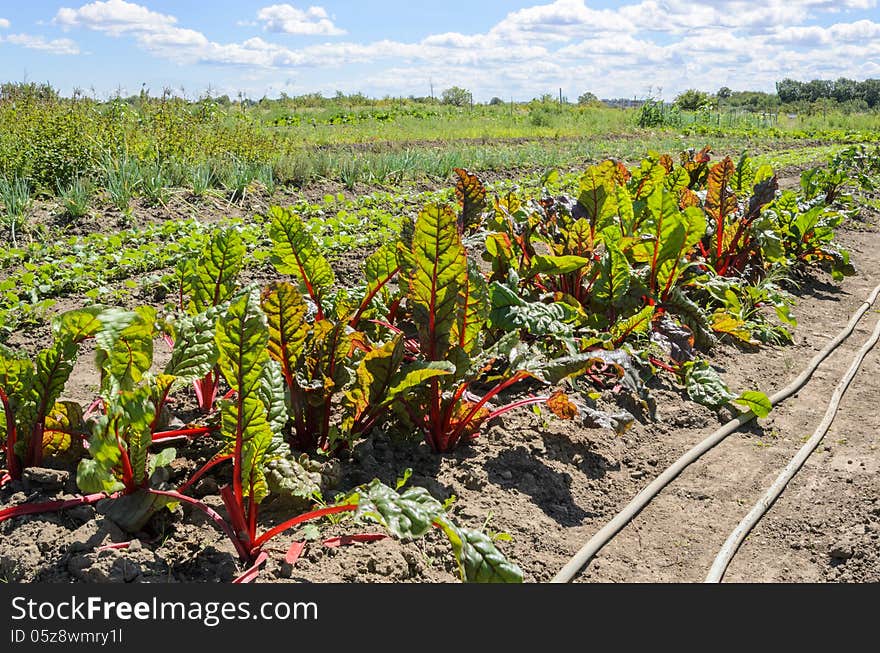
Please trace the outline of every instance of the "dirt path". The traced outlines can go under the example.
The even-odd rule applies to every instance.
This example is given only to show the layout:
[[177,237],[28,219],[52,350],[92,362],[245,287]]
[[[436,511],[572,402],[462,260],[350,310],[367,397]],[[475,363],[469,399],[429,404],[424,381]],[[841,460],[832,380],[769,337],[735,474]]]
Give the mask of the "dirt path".
[[[851,338],[822,365],[807,386],[746,433],[735,434],[691,466],[602,551],[583,574],[581,580],[607,582],[701,582],[725,539],[809,436],[822,418],[834,388],[878,319],[878,310],[867,313]],[[875,408],[880,395],[880,350],[871,352],[841,405],[839,414],[822,444],[738,552],[724,580],[744,582],[880,581],[880,414]],[[799,302],[797,313],[801,320],[794,347],[765,349],[758,353],[722,358],[730,384],[760,388],[770,394],[796,376],[809,360],[842,326],[880,279],[880,233],[844,231],[839,236],[860,263],[861,275],[847,280],[840,289],[819,285]],[[673,449],[682,453],[714,429],[695,430],[671,432]],[[598,529],[592,525],[581,530],[584,542]]]

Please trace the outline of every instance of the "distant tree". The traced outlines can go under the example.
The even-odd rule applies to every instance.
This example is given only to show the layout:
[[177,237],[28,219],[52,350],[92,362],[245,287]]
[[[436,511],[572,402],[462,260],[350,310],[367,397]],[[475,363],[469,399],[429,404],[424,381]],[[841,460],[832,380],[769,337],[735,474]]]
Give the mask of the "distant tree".
[[862,89],[860,84],[853,80],[841,77],[833,83],[832,91],[833,97],[836,101],[842,103],[856,100],[863,99]]
[[473,103],[473,98],[472,93],[468,90],[457,86],[450,87],[442,92],[442,103],[457,106],[467,106]]
[[728,87],[725,86],[720,88],[716,94],[718,99],[725,100],[730,98],[733,94],[732,90]]
[[861,95],[870,108],[880,107],[880,79],[867,79],[860,84],[861,90]]
[[586,105],[595,104],[601,101],[599,99],[595,94],[591,92],[585,92],[579,96],[578,101],[578,105]]
[[786,103],[792,103],[804,100],[803,83],[789,78],[786,78],[776,83],[777,94],[781,102]]
[[496,106],[501,105],[505,102],[500,98],[496,96],[491,99],[489,103],[492,106]]
[[810,102],[814,102],[820,99],[825,99],[833,97],[833,82],[829,80],[825,80],[815,79],[805,84],[803,90],[805,95],[804,99]]
[[710,96],[706,93],[695,89],[689,89],[676,97],[674,104],[682,110],[689,111],[695,111],[707,105],[711,105],[712,101]]

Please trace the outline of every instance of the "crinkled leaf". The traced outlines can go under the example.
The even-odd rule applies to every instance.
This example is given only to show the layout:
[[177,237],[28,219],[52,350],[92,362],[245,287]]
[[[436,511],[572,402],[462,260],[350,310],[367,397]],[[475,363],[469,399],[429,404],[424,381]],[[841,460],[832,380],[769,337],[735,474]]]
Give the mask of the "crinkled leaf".
[[183,318],[175,325],[175,340],[170,361],[165,365],[164,373],[176,377],[182,381],[189,382],[204,378],[216,365],[218,354],[214,338],[214,330],[217,317],[210,313],[201,313],[194,316]]
[[83,411],[81,406],[74,402],[65,401],[56,403],[50,412],[46,415],[43,433],[43,455],[48,456],[56,455],[66,451],[78,443],[81,437],[88,433],[83,420]]
[[692,331],[685,326],[681,325],[667,315],[663,315],[661,319],[655,322],[651,337],[651,341],[659,345],[669,357],[670,359],[679,363],[692,360],[694,356],[694,336]]
[[53,319],[52,324],[53,337],[57,340],[63,340],[79,344],[84,340],[97,334],[104,327],[103,315],[104,309],[100,305],[66,312]]
[[153,340],[155,333],[156,310],[148,305],[136,308],[129,324],[120,330],[112,329],[110,334],[102,331],[96,339],[98,346],[96,361],[98,365],[117,388],[129,389],[142,380],[143,376],[151,367],[153,358]]
[[482,340],[482,335],[490,313],[489,290],[485,280],[475,263],[470,261],[468,267],[468,271],[462,291],[460,315],[454,326],[452,333],[452,339],[466,354],[472,352]]
[[461,207],[461,211],[459,219],[459,228],[462,233],[466,233],[471,230],[479,228],[482,214],[486,206],[486,198],[487,192],[485,187],[476,175],[460,168],[455,168],[454,172],[458,178],[455,187],[455,193]]
[[531,265],[526,275],[526,280],[538,275],[562,275],[571,273],[585,268],[591,264],[591,260],[580,256],[567,255],[562,256],[538,255],[532,258]]
[[721,378],[716,370],[705,361],[700,360],[691,362],[685,364],[686,375],[685,382],[688,395],[694,401],[703,405],[714,408],[722,406],[736,398]]
[[444,516],[445,512],[441,503],[432,497],[424,487],[410,487],[399,493],[375,479],[369,484],[365,486],[360,496],[356,518],[366,518],[381,524],[394,536],[399,539],[410,539],[423,536],[431,527],[434,521]]
[[318,474],[310,472],[297,460],[288,454],[287,456],[275,458],[266,464],[266,478],[268,486],[272,493],[288,501],[300,501],[308,499],[320,491],[320,486],[315,478]]
[[571,323],[576,319],[577,313],[573,308],[562,302],[547,304],[527,301],[517,293],[505,285],[495,282],[489,286],[491,302],[491,310],[489,314],[489,325],[493,328],[498,328],[508,331],[516,331],[523,329],[535,336],[571,334],[573,327]]
[[273,448],[273,433],[267,418],[266,408],[260,400],[253,395],[235,400],[221,400],[221,433],[233,442],[240,437],[242,444],[242,458],[241,469],[233,472],[240,473],[243,495],[251,498],[259,504],[269,493],[264,466]]
[[629,289],[632,272],[626,258],[617,246],[606,243],[606,249],[598,265],[599,274],[593,287],[593,295],[594,299],[604,305],[615,306],[623,299]]
[[616,322],[611,326],[610,331],[616,342],[621,342],[631,334],[647,332],[650,328],[656,308],[653,304],[644,307],[635,314],[624,320],[620,320]]
[[149,457],[147,474],[151,477],[155,471],[160,468],[169,466],[175,459],[177,455],[176,449],[172,447],[168,447],[157,453]]
[[439,523],[449,539],[460,566],[460,572],[465,582],[488,583],[523,583],[523,572],[517,565],[507,560],[497,548],[493,539],[481,531],[457,527],[444,517]]

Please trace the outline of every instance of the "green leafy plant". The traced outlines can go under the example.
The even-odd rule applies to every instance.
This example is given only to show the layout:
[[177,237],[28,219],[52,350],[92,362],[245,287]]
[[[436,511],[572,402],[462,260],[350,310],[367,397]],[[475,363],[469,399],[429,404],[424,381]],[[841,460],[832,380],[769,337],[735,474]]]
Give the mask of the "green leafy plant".
[[417,335],[408,341],[413,362],[401,369],[407,373],[411,370],[425,377],[427,381],[415,384],[399,395],[395,403],[401,418],[421,431],[435,452],[449,452],[461,442],[475,438],[482,424],[515,408],[546,399],[531,398],[496,408],[489,408],[489,402],[500,393],[530,375],[524,371],[515,372],[512,376],[498,380],[483,396],[470,398],[469,387],[481,376],[481,372],[492,360],[493,352],[482,350],[483,331],[490,311],[488,291],[485,280],[475,266],[468,264],[468,256],[459,236],[457,216],[448,206],[428,205],[419,213],[409,253],[409,287],[406,298]]
[[45,457],[63,452],[79,443],[82,432],[82,409],[76,404],[58,401],[71,373],[81,344],[96,334],[101,327],[100,308],[66,312],[54,319],[52,326],[54,345],[40,351],[32,362],[7,349],[0,350],[0,397],[4,418],[0,424],[5,442],[6,463],[9,476],[14,479],[20,478],[23,467],[39,466]]

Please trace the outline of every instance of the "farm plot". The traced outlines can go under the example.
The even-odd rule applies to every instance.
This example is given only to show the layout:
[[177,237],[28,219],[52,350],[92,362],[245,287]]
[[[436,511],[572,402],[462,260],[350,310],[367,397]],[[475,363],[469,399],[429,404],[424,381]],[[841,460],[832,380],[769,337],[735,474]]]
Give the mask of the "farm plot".
[[[635,167],[608,160],[575,175],[546,174],[537,184],[486,186],[466,170],[457,170],[455,190],[431,198],[415,216],[382,214],[380,230],[337,247],[364,247],[363,274],[354,276],[348,258],[328,259],[319,222],[306,206],[270,209],[243,223],[192,224],[173,248],[150,236],[149,272],[162,271],[147,287],[164,289],[149,304],[110,308],[93,292],[91,306],[60,313],[41,331],[9,327],[9,343],[30,351],[1,351],[6,467],[0,560],[8,580],[156,581],[171,580],[548,580],[576,547],[576,541],[625,501],[693,433],[740,409],[767,416],[766,380],[784,377],[799,315],[810,330],[814,311],[829,313],[828,325],[845,313],[826,309],[840,282],[857,272],[834,232],[863,208],[854,197],[872,193],[878,153],[864,148],[843,150],[827,167],[806,170],[795,187],[746,157],[713,160],[708,148],[676,157],[651,155]],[[6,279],[23,286],[24,259],[43,255],[25,248],[9,253]],[[132,272],[108,258],[108,281],[128,278]],[[867,250],[874,237],[846,235],[856,249]],[[137,232],[102,245],[108,257]]]

